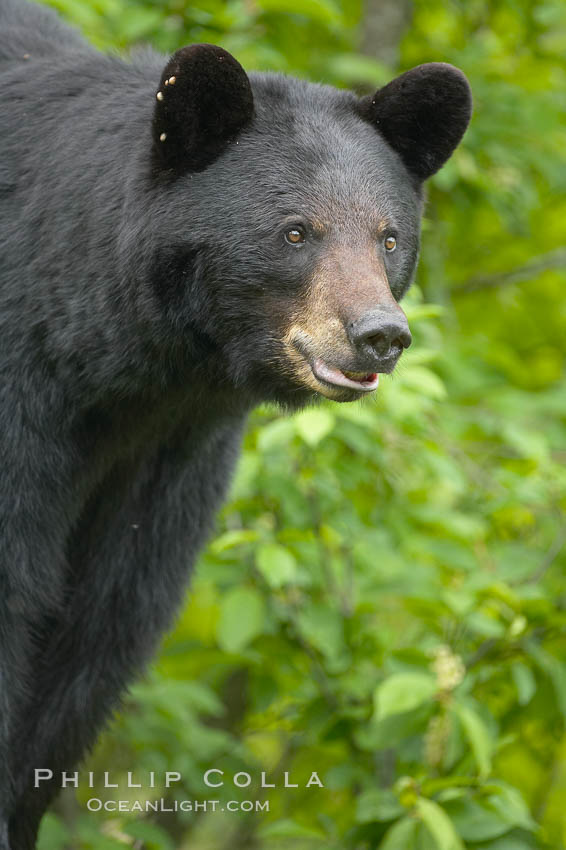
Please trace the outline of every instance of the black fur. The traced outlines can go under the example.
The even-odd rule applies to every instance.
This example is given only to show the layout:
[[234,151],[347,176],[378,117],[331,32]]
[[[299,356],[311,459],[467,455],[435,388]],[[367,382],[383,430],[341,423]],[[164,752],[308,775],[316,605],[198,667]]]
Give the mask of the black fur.
[[400,155],[408,168],[421,180],[427,179],[439,169],[451,155],[463,136],[471,117],[472,103],[470,87],[463,73],[453,66],[445,63],[428,63],[409,70],[376,92],[373,97],[367,96],[360,101],[360,113],[368,120],[376,125],[383,136]]
[[199,44],[182,48],[173,55],[164,69],[156,96],[156,104],[153,122],[154,152],[156,171],[171,170],[177,175],[186,171],[200,171],[215,160],[226,146],[251,120],[253,113],[253,97],[249,79],[237,61],[223,49],[213,45]]
[[[39,823],[59,784],[32,789],[33,768],[72,769],[93,742],[126,685],[147,662],[181,602],[190,567],[205,540],[227,488],[248,411],[262,399],[296,408],[317,396],[292,370],[283,334],[306,301],[312,276],[328,256],[356,249],[360,256],[382,256],[377,239],[384,220],[397,234],[398,250],[379,260],[388,303],[395,305],[410,283],[418,250],[423,155],[409,153],[409,132],[397,146],[388,123],[384,140],[360,113],[364,108],[353,94],[273,75],[245,75],[237,63],[217,47],[186,48],[169,60],[147,50],[129,62],[97,53],[50,11],[19,0],[0,0],[0,643],[0,850],[31,850]],[[457,128],[437,127],[443,141],[435,144],[431,115],[426,134],[414,146],[430,145],[428,170],[462,131],[460,116],[448,109],[434,114]],[[300,218],[310,239],[300,251],[284,242],[285,230]],[[179,76],[162,101],[155,94],[174,73]],[[308,228],[322,222],[324,235]]]

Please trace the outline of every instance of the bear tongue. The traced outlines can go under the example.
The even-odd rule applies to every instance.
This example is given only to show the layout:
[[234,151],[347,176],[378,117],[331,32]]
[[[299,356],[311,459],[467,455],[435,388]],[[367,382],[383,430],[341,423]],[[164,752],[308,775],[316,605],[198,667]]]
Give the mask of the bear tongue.
[[380,376],[376,373],[369,374],[352,372],[344,372],[336,368],[328,366],[320,357],[313,363],[313,372],[315,377],[333,385],[356,389],[366,392],[370,392],[377,388]]

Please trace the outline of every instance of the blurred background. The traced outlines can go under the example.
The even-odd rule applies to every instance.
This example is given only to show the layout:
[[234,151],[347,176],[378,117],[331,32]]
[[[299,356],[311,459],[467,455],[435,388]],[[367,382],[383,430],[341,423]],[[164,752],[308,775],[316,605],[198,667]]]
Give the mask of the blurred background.
[[[368,93],[414,64],[433,60],[455,63],[469,76],[475,99],[475,116],[461,148],[429,185],[420,268],[405,305],[415,340],[394,376],[384,378],[374,399],[355,405],[323,405],[288,418],[266,407],[254,413],[229,503],[218,520],[215,537],[200,560],[182,616],[148,675],[131,689],[122,711],[91,757],[86,769],[111,772],[121,790],[97,788],[66,792],[43,824],[40,849],[229,850],[514,850],[566,848],[566,399],[563,377],[566,354],[566,9],[563,0],[237,0],[221,3],[214,0],[53,0],[52,4],[102,50],[150,43],[166,53],[195,40],[217,43],[234,53],[246,69],[275,70]],[[164,812],[158,815],[88,813],[84,804],[89,798],[116,799],[206,800],[269,801],[269,812]],[[207,790],[201,775],[210,767],[225,770],[226,787]],[[127,770],[141,783],[156,770],[156,789],[125,789]],[[164,770],[181,771],[184,780],[168,791],[160,783]],[[235,788],[229,777],[243,770],[253,775],[250,788]],[[314,770],[326,787],[304,787]],[[277,788],[258,788],[261,770]],[[282,788],[284,771],[299,788]]]

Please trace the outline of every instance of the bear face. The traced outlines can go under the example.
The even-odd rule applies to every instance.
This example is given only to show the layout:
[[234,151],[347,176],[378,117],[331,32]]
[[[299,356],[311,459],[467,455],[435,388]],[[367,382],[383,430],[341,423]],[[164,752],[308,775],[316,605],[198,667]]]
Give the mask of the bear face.
[[[152,181],[169,192],[167,226],[158,239],[170,247],[165,263],[162,254],[152,263],[154,282],[165,309],[173,302],[172,314],[177,328],[196,320],[208,343],[207,358],[216,365],[215,380],[235,387],[254,403],[269,399],[294,408],[322,396],[338,401],[351,401],[376,389],[379,373],[391,372],[411,339],[407,322],[399,303],[412,281],[418,254],[423,180],[439,168],[461,138],[470,117],[469,87],[460,71],[445,65],[422,66],[395,80],[371,98],[358,98],[351,93],[270,74],[246,75],[234,59],[219,48],[203,45],[178,51],[165,70],[156,98]],[[187,140],[186,125],[194,127],[193,137]],[[203,106],[202,86],[211,100]]]

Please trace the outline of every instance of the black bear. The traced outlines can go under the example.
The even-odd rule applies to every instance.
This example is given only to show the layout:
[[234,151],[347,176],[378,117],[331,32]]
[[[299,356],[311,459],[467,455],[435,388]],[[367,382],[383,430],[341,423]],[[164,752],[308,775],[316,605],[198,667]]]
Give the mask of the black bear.
[[[40,818],[56,793],[62,771],[74,768],[119,700],[121,691],[151,656],[182,600],[190,566],[203,544],[231,476],[247,414],[259,402],[270,399],[291,410],[322,397],[347,402],[375,390],[379,373],[390,373],[411,337],[399,302],[410,284],[417,258],[423,181],[441,167],[459,142],[471,116],[470,90],[463,73],[448,64],[422,64],[367,97],[274,74],[248,74],[222,48],[204,43],[182,48],[169,59],[147,50],[128,61],[98,53],[51,11],[20,0],[0,1],[0,850],[34,848]],[[35,768],[53,770],[55,781],[32,787]]]

